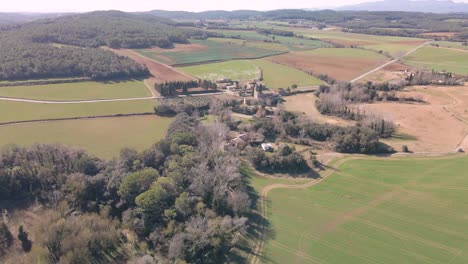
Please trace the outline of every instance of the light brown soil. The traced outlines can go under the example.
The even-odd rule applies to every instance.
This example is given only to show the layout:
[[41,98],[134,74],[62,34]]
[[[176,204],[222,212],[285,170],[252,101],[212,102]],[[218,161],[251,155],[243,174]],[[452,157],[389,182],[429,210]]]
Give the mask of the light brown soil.
[[[389,119],[393,119],[398,128],[399,133],[415,136],[417,140],[385,140],[386,143],[392,146],[397,150],[401,150],[403,145],[407,145],[412,152],[454,152],[459,146],[465,149],[468,147],[466,138],[468,131],[468,122],[465,123],[461,118],[453,115],[457,113],[463,114],[468,105],[468,87],[414,87],[408,92],[402,92],[402,96],[421,96],[428,104],[377,103],[359,105],[362,111],[378,113]],[[452,91],[458,100],[455,100],[449,96]],[[460,117],[462,118],[468,116],[468,113]]]
[[326,74],[331,77],[340,81],[349,81],[377,67],[382,64],[382,62],[374,59],[368,59],[364,58],[360,59],[352,58],[333,58],[326,56],[298,54],[291,53],[268,58],[273,62],[285,65],[299,69],[305,72],[310,72],[318,74]]
[[307,116],[315,122],[324,124],[326,123],[330,124],[345,125],[352,125],[352,122],[335,117],[322,115],[317,109],[315,105],[317,98],[314,94],[300,94],[298,95],[290,96],[282,98],[287,102],[284,103],[286,111],[289,111],[298,113],[303,114]]
[[416,40],[414,41],[394,41],[389,43],[391,44],[408,45],[412,45],[417,46],[421,45],[426,42],[428,42],[424,40],[418,41],[420,40]]
[[354,40],[350,40],[332,39],[323,39],[331,43],[338,45],[342,45],[346,47],[357,46],[362,46],[378,44],[379,43],[367,41]]
[[203,50],[208,48],[207,46],[199,44],[176,44],[175,43],[174,48],[167,49],[156,47],[151,48],[150,50],[158,52],[170,52],[187,53],[191,53],[191,52]]
[[168,81],[185,81],[196,80],[195,78],[188,75],[184,73],[178,71],[172,67],[163,64],[141,55],[131,50],[121,49],[109,49],[112,51],[120,55],[129,57],[138,63],[145,65],[149,70],[152,76],[148,82],[150,85],[156,83],[160,83]]
[[457,33],[453,32],[429,32],[420,34],[422,36],[427,36],[440,37],[444,37],[448,38],[452,37]]
[[371,81],[375,83],[386,82],[396,81],[403,80],[405,77],[404,71],[407,70],[411,70],[412,68],[403,64],[396,62],[395,62],[374,73],[367,76],[362,80],[367,81]]

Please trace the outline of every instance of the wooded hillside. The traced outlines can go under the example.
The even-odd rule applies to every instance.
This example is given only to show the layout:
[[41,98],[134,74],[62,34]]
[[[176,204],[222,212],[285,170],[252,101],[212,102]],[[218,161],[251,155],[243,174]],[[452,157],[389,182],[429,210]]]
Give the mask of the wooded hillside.
[[108,46],[114,48],[142,48],[154,46],[165,47],[170,47],[175,43],[183,43],[188,42],[183,32],[174,27],[169,20],[142,15],[138,16],[115,11],[108,12],[97,12],[39,20],[25,24],[5,26],[0,32],[0,79],[7,80],[60,77],[90,77],[94,79],[101,79],[144,76],[148,74],[147,69],[127,58],[115,55],[111,52],[97,49],[101,46]]

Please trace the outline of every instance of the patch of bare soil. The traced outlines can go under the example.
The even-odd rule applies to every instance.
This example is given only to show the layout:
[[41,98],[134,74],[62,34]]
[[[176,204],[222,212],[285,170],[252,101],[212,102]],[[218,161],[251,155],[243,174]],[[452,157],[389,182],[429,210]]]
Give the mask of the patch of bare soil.
[[153,76],[148,82],[152,84],[156,83],[160,83],[172,81],[185,81],[196,80],[195,78],[188,75],[179,71],[174,68],[151,59],[137,53],[131,50],[121,49],[108,49],[122,56],[126,56],[132,59],[138,63],[145,65]]
[[[403,145],[407,145],[412,152],[453,152],[459,147],[468,148],[463,145],[468,132],[468,123],[463,122],[459,117],[455,116],[451,111],[458,113],[468,106],[468,88],[464,87],[464,89],[455,87],[415,87],[406,92],[399,93],[403,96],[421,97],[428,104],[414,104],[392,103],[385,102],[370,104],[363,104],[359,106],[361,111],[377,113],[394,121],[398,128],[398,132],[404,134],[416,137],[416,139],[397,139],[385,140],[385,142],[400,151]],[[454,92],[458,101],[454,100],[450,95],[450,91]]]
[[426,32],[428,33],[423,33],[418,35],[424,36],[439,37],[443,37],[448,38],[452,37],[457,33],[455,32]]
[[171,52],[186,53],[190,53],[196,51],[200,51],[208,48],[207,46],[199,44],[175,44],[173,48],[166,49],[164,48],[154,47],[148,50],[159,52]]
[[382,69],[365,77],[363,80],[366,81],[371,81],[375,83],[385,82],[398,81],[403,80],[405,77],[405,70],[411,70],[412,68],[403,64],[396,62],[391,64],[390,64]]
[[341,45],[346,47],[357,46],[362,46],[378,44],[379,43],[374,42],[358,40],[350,40],[332,39],[323,39],[326,41],[337,45]]
[[390,44],[407,45],[412,45],[417,46],[421,45],[427,41],[424,40],[416,40],[412,41],[394,41],[390,42]]
[[315,55],[293,54],[291,53],[268,58],[273,62],[285,65],[299,69],[305,72],[309,72],[325,74],[337,80],[344,81],[349,81],[382,64],[379,60],[363,58],[360,59],[356,58],[333,58],[326,56]]
[[301,114],[303,114],[307,116],[315,122],[324,124],[326,123],[330,124],[343,125],[352,125],[352,122],[335,117],[322,115],[317,109],[315,105],[317,98],[314,94],[300,94],[298,95],[290,96],[282,98],[286,101],[284,104],[287,111],[295,112]]

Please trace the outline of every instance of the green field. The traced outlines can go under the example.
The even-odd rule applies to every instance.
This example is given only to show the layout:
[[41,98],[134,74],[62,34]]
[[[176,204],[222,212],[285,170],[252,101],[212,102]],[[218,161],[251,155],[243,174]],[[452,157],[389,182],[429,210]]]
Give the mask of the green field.
[[468,52],[432,47],[425,47],[420,49],[406,57],[403,58],[402,61],[407,64],[413,66],[429,70],[433,69],[437,71],[446,71],[458,74],[464,75],[468,75]]
[[134,50],[137,52],[145,56],[163,63],[171,65],[198,64],[196,63],[215,61],[224,61],[233,59],[254,58],[258,58],[283,53],[283,51],[277,51],[269,49],[253,47],[237,43],[237,40],[229,41],[230,45],[216,40],[207,40],[191,40],[192,43],[203,47],[203,48],[189,52],[183,51],[163,51],[147,49],[139,50]]
[[228,78],[229,79],[238,81],[247,80],[251,80],[260,78],[260,70],[255,64],[250,61],[246,60],[236,60],[232,61],[208,64],[177,68],[182,71],[190,75],[195,76],[198,78],[216,81],[216,80]]
[[459,42],[441,41],[437,41],[433,42],[434,45],[438,45],[442,47],[457,49],[460,49],[468,51],[468,47],[467,45],[463,45],[463,43]]
[[395,57],[403,54],[413,49],[426,41],[424,39],[400,37],[388,36],[380,36],[363,34],[359,34],[337,31],[309,30],[301,30],[300,33],[306,36],[330,41],[334,43],[341,44],[347,46],[353,45],[356,46],[377,51],[381,51]]
[[27,86],[0,87],[0,97],[6,97],[21,98],[43,100],[82,100],[105,99],[133,98],[150,96],[148,89],[142,81],[131,80],[133,81],[109,82],[87,82],[69,83]]
[[241,40],[248,40],[246,43],[247,46],[253,46],[273,49],[278,50],[289,50],[291,51],[306,50],[325,47],[330,47],[330,44],[319,40],[315,40],[303,39],[295,37],[287,37],[272,35],[268,35],[270,36],[260,34],[255,31],[235,30],[216,30],[215,32],[221,33],[225,36],[235,38]]
[[[305,189],[277,189],[270,192],[268,198],[268,217],[271,227],[264,249],[262,263],[403,263],[444,263],[457,264],[468,263],[468,178],[466,174],[468,167],[468,158],[466,156],[449,158],[384,160],[382,159],[349,161],[340,166],[339,170],[318,185]],[[265,185],[254,184],[258,192]]]
[[297,69],[286,66],[280,64],[274,63],[264,59],[251,61],[256,64],[263,72],[263,79],[267,87],[272,89],[285,88],[292,86],[294,84],[298,85],[299,87],[320,85],[324,83],[315,77],[305,73]]
[[0,126],[0,146],[3,146],[14,143],[20,145],[31,145],[35,143],[48,144],[53,144],[57,143],[69,146],[81,148],[86,150],[90,153],[102,158],[110,159],[118,155],[120,150],[127,147],[141,151],[164,137],[171,119],[154,116],[141,116],[137,117],[101,118],[97,119],[77,120],[58,121],[43,123],[34,123]]
[[0,123],[18,121],[24,121],[44,119],[49,119],[68,118],[94,116],[123,114],[140,113],[152,112],[154,105],[158,102],[155,100],[140,100],[136,101],[107,102],[91,103],[69,104],[43,104],[20,102],[0,101]]

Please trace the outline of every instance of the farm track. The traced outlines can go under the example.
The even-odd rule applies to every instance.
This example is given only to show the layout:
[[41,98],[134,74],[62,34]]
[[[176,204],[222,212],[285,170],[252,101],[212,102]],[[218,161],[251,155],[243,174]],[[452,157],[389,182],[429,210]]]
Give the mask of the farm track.
[[392,60],[366,73],[361,75],[350,81],[350,83],[353,83],[365,77],[382,69],[389,65],[390,65],[398,61],[414,52],[427,45],[430,43],[434,42],[432,41],[428,41],[415,48],[414,49],[409,51],[403,55]]
[[[0,97],[0,101],[23,102],[29,103],[46,104],[71,104],[92,103],[113,102],[130,101],[153,100],[162,99],[166,99],[166,97],[158,96],[151,96],[147,97],[131,98],[107,99],[85,100],[65,100],[61,101],[49,100],[39,100],[19,98],[5,97]],[[192,97],[196,97],[209,96],[226,94],[223,92],[216,93],[202,94],[197,94],[186,96],[188,95],[182,95],[178,96],[179,98]]]
[[267,197],[269,192],[275,189],[302,189],[311,187],[321,182],[335,172],[338,167],[344,163],[349,160],[356,159],[356,157],[348,157],[340,160],[333,167],[329,167],[318,179],[314,179],[307,183],[299,185],[289,184],[274,184],[266,186],[261,192],[259,200],[261,205],[260,206],[260,213],[262,217],[262,220],[260,224],[260,236],[254,244],[253,249],[253,253],[250,254],[248,260],[250,264],[256,264],[260,262],[260,257],[262,253],[265,241],[266,222],[267,220],[268,214]]

